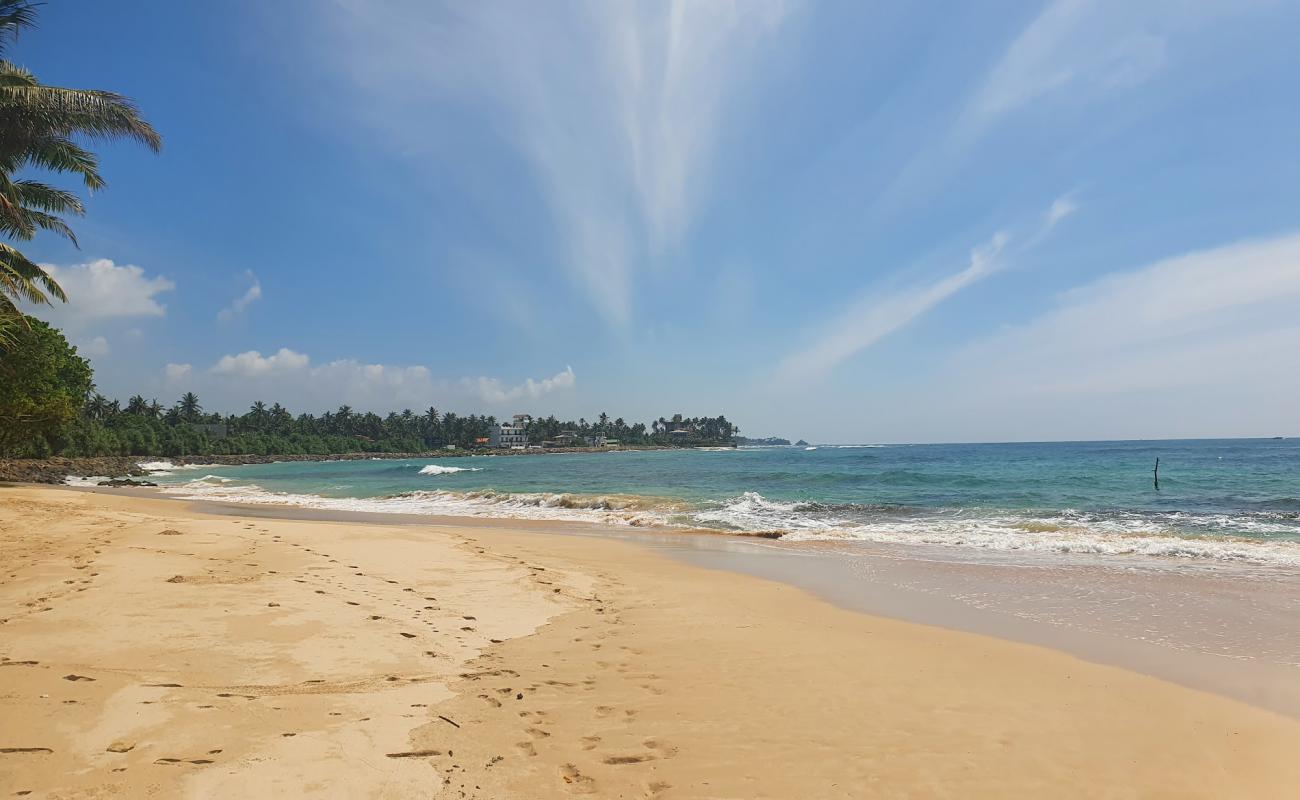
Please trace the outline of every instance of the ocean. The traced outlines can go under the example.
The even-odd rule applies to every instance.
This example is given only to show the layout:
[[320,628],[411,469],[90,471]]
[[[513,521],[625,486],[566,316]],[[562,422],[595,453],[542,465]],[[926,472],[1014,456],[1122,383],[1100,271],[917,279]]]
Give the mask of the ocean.
[[[1300,439],[1279,440],[1195,440],[983,444],[853,445],[459,457],[438,459],[274,463],[239,467],[150,465],[165,493],[198,500],[283,505],[348,511],[575,520],[641,528],[705,528],[733,534],[782,534],[783,541],[826,541],[905,545],[973,558],[996,556],[1028,560],[1073,556],[1120,564],[1133,559],[1165,559],[1207,565],[1227,562],[1274,567],[1300,567]],[[1158,491],[1151,470],[1160,458]]]

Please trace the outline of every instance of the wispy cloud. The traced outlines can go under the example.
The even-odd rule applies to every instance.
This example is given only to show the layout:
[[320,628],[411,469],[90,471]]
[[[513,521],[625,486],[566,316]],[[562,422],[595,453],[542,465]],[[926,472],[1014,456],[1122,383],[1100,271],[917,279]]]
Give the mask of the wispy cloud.
[[1047,96],[1068,91],[1075,99],[1093,99],[1098,95],[1139,85],[1154,76],[1166,63],[1167,39],[1151,21],[1174,14],[1197,13],[1190,2],[1158,9],[1158,5],[1097,0],[1054,0],[1018,35],[971,98],[961,126],[972,135],[1007,114]]
[[448,101],[466,102],[482,110],[531,167],[561,235],[562,251],[554,255],[601,316],[618,327],[630,321],[636,272],[682,240],[707,190],[716,138],[727,111],[729,94],[755,59],[764,41],[783,25],[790,4],[781,0],[750,2],[556,2],[539,15],[531,4],[491,3],[449,4],[394,0],[379,10],[374,3],[339,2],[332,16],[348,73],[375,123],[389,131],[412,157],[444,159],[419,132],[437,125]]
[[1062,295],[1058,306],[1029,324],[1006,331],[963,352],[961,360],[980,363],[982,374],[990,370],[1033,376],[1033,380],[1016,382],[1021,393],[1086,395],[1117,394],[1216,383],[1252,374],[1254,381],[1240,384],[1243,391],[1262,391],[1265,385],[1282,377],[1300,349],[1300,327],[1291,311],[1300,303],[1300,233],[1275,238],[1243,242],[1163,260],[1132,271],[1113,274]]
[[[995,139],[1000,132],[1037,113],[1058,137],[1072,127],[1102,120],[1094,115],[1122,100],[1129,101],[1124,114],[1141,113],[1141,106],[1131,103],[1136,94],[1194,56],[1199,40],[1213,31],[1215,21],[1275,5],[1271,0],[1144,0],[1050,0],[991,62],[986,72],[948,111],[951,121],[918,140],[917,148],[878,198],[875,212],[886,214],[913,207],[940,190],[984,139]],[[1061,141],[1074,141],[1068,134]]]
[[249,269],[245,274],[250,283],[248,289],[241,295],[233,300],[229,306],[220,310],[217,316],[218,320],[226,322],[241,314],[254,302],[262,298],[263,294],[260,282],[256,275]]
[[[987,241],[971,250],[966,268],[933,282],[882,295],[872,292],[864,294],[829,325],[822,328],[811,345],[787,357],[781,363],[777,373],[781,378],[795,380],[823,376],[847,359],[877,343],[967,287],[994,274],[1007,266],[1012,237],[1007,231],[999,231]],[[1041,243],[1059,222],[1078,208],[1068,196],[1057,199],[1048,210],[1035,231],[1014,253],[1022,253]]]

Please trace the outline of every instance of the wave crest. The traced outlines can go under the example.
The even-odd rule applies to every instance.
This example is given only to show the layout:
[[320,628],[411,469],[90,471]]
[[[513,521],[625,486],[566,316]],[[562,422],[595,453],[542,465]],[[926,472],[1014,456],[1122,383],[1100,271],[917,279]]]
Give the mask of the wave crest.
[[435,464],[430,464],[421,468],[418,473],[422,475],[436,475],[449,474],[461,472],[474,472],[481,471],[481,468],[446,466]]

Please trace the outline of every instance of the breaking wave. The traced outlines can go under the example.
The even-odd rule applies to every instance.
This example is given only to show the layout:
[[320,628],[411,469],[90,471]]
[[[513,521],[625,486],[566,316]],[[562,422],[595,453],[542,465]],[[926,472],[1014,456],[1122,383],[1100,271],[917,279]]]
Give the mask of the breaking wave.
[[186,499],[258,505],[282,505],[326,510],[442,516],[463,516],[571,521],[638,526],[668,525],[671,515],[689,510],[685,505],[676,501],[630,495],[582,495],[566,493],[506,493],[487,490],[456,492],[439,490],[407,492],[383,497],[355,498],[267,491],[256,484],[237,486],[205,480],[200,480],[161,489],[165,493]]
[[159,460],[157,461],[146,461],[138,462],[137,466],[142,469],[151,474],[170,474],[175,471],[180,470],[186,470],[199,469],[206,465],[196,464],[178,465],[166,460]]
[[[916,544],[982,548],[990,550],[1114,556],[1128,555],[1204,559],[1300,567],[1300,542],[1290,539],[1300,533],[1286,512],[1260,512],[1245,515],[1129,512],[1088,513],[1071,510],[1042,514],[981,509],[925,509],[886,505],[807,503],[769,499],[755,492],[747,492],[716,507],[694,513],[692,518],[705,526],[740,532],[784,531],[783,539],[797,541],[850,540],[912,545]],[[1189,528],[1205,535],[1181,533]]]
[[[380,497],[356,498],[272,492],[254,484],[232,485],[231,479],[211,475],[161,490],[166,493],[191,499],[261,505],[284,505],[342,511],[551,520],[632,526],[708,529],[721,533],[780,535],[786,541],[860,541],[884,544],[979,548],[992,551],[1116,557],[1135,556],[1224,561],[1300,568],[1300,532],[1292,511],[1283,509],[1229,515],[1185,512],[1080,512],[1069,508],[1051,513],[978,508],[940,509],[881,504],[806,502],[772,499],[751,491],[717,503],[690,503],[677,499],[624,494],[592,494],[536,492],[503,492],[489,489],[466,491],[414,491]],[[430,465],[419,470],[423,475],[464,470]]]
[[430,464],[423,467],[419,470],[419,474],[424,475],[436,475],[449,474],[461,472],[474,472],[481,471],[481,468],[473,468],[450,466],[445,466],[434,464]]

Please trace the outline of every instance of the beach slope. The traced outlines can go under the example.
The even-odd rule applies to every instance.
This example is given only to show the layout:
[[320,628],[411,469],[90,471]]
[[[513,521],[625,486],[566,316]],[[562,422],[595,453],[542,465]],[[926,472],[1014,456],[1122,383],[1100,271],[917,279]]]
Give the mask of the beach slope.
[[0,487],[0,794],[57,797],[618,797],[1282,797],[1300,787],[1300,721],[1052,650],[843,611],[790,586],[681,564],[627,542],[480,526],[382,525],[199,514],[176,502],[46,488]]

